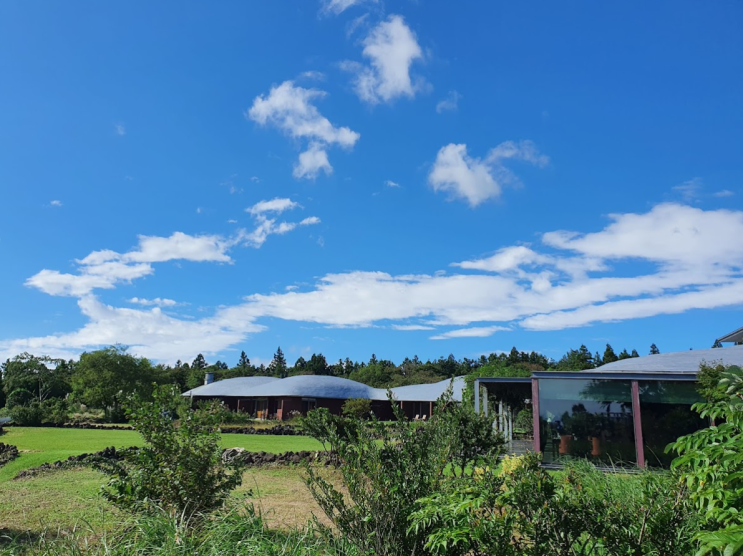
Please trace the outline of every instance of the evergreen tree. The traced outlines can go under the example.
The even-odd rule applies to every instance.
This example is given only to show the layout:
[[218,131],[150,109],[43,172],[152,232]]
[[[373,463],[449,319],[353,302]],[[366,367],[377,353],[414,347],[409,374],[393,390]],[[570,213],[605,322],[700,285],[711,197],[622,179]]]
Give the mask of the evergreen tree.
[[659,354],[660,354],[660,352],[656,345],[656,344],[652,343],[650,347],[650,355]]
[[620,358],[616,354],[611,345],[607,343],[605,351],[603,356],[603,360],[604,364],[612,363]]
[[633,349],[631,353],[631,358],[634,358],[639,357],[639,352],[638,354],[637,350]]
[[201,353],[199,353],[192,363],[191,367],[192,369],[201,370],[205,369],[208,365],[204,357]]
[[621,353],[619,354],[618,359],[621,360],[631,358],[631,356],[629,353],[626,349],[623,349]]
[[594,363],[596,367],[598,367],[604,364],[604,362],[599,352],[597,351],[594,356]]
[[246,351],[242,351],[238,362],[237,366],[243,369],[250,367],[250,361],[245,352]]
[[274,375],[280,378],[285,378],[287,375],[287,365],[285,357],[279,345],[276,352],[270,365],[270,369]]

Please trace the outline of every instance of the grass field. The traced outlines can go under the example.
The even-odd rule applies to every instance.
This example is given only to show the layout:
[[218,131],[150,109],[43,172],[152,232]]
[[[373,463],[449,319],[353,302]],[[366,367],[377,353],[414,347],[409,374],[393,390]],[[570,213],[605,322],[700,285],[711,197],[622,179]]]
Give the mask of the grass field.
[[[15,427],[8,427],[6,433],[0,439],[3,443],[16,445],[20,452],[20,457],[8,464],[0,468],[0,484],[15,477],[19,471],[47,463],[66,459],[71,456],[99,451],[112,445],[118,448],[142,445],[141,437],[134,431]],[[301,436],[246,435],[240,434],[223,434],[222,439],[223,447],[238,447],[257,452],[280,453],[288,451],[315,450],[321,449],[321,444],[312,438]]]
[[[86,467],[50,471],[26,479],[12,480],[19,471],[45,463],[65,459],[72,455],[95,452],[109,446],[123,447],[141,444],[141,439],[135,431],[120,431],[12,427],[0,438],[2,442],[17,445],[21,453],[20,457],[0,469],[0,535],[27,532],[37,535],[45,531],[55,534],[69,532],[75,527],[98,532],[117,523],[116,510],[98,495],[105,478],[102,474]],[[305,486],[301,476],[303,472],[300,467],[277,467],[273,468],[250,468],[245,472],[242,486],[232,495],[235,503],[247,498],[265,517],[268,525],[285,528],[306,524],[313,512],[321,518],[321,513]],[[313,439],[301,436],[282,436],[223,434],[224,447],[241,447],[251,451],[263,451],[271,453],[320,449],[322,445]]]

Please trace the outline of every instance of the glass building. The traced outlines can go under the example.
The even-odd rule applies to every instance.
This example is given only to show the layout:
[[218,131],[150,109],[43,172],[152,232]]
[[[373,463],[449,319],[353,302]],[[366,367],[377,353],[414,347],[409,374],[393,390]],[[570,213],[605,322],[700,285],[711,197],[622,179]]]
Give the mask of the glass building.
[[[475,383],[475,402],[477,411],[498,412],[497,426],[505,435],[512,453],[522,453],[526,447],[542,453],[544,464],[556,463],[565,458],[585,458],[603,466],[668,467],[673,456],[665,452],[666,446],[681,436],[709,425],[690,406],[702,400],[696,389],[696,376],[701,363],[743,366],[743,345],[728,348],[660,354],[617,361],[590,371],[568,372],[534,372],[531,378],[478,378]],[[512,418],[526,413],[531,419],[530,427],[527,419]]]

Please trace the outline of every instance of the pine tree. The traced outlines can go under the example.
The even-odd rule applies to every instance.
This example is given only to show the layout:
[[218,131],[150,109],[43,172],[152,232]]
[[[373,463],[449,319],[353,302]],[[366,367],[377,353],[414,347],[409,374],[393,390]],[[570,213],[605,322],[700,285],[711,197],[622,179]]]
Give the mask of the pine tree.
[[199,353],[192,363],[191,368],[194,369],[201,370],[205,369],[208,365],[204,357],[201,353]]
[[637,350],[633,349],[631,353],[631,358],[634,358],[639,357],[639,352],[638,354]]
[[653,343],[650,347],[650,355],[659,354],[660,354],[660,352],[656,345],[656,344]]
[[287,365],[285,357],[279,345],[274,356],[270,367],[274,375],[284,379],[287,375]]
[[623,349],[620,353],[618,357],[619,360],[622,360],[627,359],[632,357],[626,349]]
[[603,357],[604,364],[612,363],[618,360],[620,358],[616,354],[611,345],[607,343],[605,351]]
[[250,367],[250,361],[245,352],[246,351],[242,351],[238,362],[237,366],[243,369]]

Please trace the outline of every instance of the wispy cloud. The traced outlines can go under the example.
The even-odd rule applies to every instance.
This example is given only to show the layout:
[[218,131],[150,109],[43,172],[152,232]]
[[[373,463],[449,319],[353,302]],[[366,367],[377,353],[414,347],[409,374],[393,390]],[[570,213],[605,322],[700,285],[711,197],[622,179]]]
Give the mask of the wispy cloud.
[[349,8],[366,3],[376,3],[378,0],[321,0],[321,6],[322,4],[321,12],[327,14],[339,15]]
[[436,112],[440,114],[446,111],[456,111],[458,108],[458,102],[463,96],[455,90],[451,90],[448,94],[446,98],[438,102],[436,106]]
[[474,207],[487,200],[497,198],[501,195],[503,186],[518,182],[517,178],[503,163],[508,160],[520,160],[540,167],[548,164],[549,158],[539,152],[535,145],[529,141],[514,142],[507,141],[492,149],[484,159],[469,157],[466,144],[450,144],[441,148],[427,179],[435,191],[447,192],[453,198],[462,198]]
[[714,196],[720,198],[725,198],[730,197],[735,195],[735,193],[734,192],[730,190],[724,189],[725,190],[721,190],[714,193]]
[[491,326],[487,327],[476,327],[452,330],[441,334],[435,335],[430,337],[431,340],[440,340],[460,338],[479,338],[492,336],[494,334],[499,331],[511,331],[508,328],[499,326]]
[[126,130],[124,125],[120,124],[115,124],[114,127],[114,131],[117,136],[122,136],[126,135]]
[[698,200],[699,194],[703,186],[703,182],[700,178],[696,177],[672,188],[675,192],[679,194],[684,201],[688,203]]
[[134,304],[145,306],[170,307],[174,307],[183,304],[171,299],[158,297],[153,299],[149,299],[136,297],[134,297],[128,300],[129,303]]
[[384,184],[388,187],[394,188],[398,188],[401,187],[400,184],[391,180],[385,180]]
[[278,198],[278,197],[271,200],[267,200],[261,201],[245,209],[245,211],[253,215],[263,214],[269,212],[273,212],[279,214],[285,211],[294,209],[300,207],[299,203],[295,202],[288,198]]
[[53,200],[50,202],[50,206],[55,207],[62,207],[63,205],[63,203],[59,200]]

